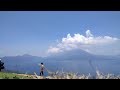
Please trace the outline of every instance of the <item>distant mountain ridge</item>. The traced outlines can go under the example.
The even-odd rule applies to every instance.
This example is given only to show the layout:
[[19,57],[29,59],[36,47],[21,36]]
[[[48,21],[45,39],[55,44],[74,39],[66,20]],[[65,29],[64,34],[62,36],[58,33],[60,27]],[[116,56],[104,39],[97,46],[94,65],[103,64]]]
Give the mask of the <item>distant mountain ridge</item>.
[[[64,67],[64,66],[69,68],[69,64],[71,62],[71,65],[72,63],[72,62],[77,64],[78,61],[80,64],[80,68],[85,67],[82,69],[86,68],[90,68],[88,69],[96,67],[95,65],[97,65],[100,63],[96,64],[95,63],[96,63],[100,61],[107,61],[105,60],[109,61],[113,60],[116,61],[120,60],[120,57],[118,56],[110,56],[98,55],[94,55],[82,50],[78,49],[79,50],[75,49],[77,50],[66,51],[61,53],[53,54],[50,56],[42,58],[44,57],[33,56],[28,54],[27,54],[16,56],[6,56],[1,58],[2,60],[5,64],[6,70],[9,70],[19,72],[32,72],[30,73],[37,72],[39,75],[39,68],[38,63],[44,62],[47,67],[52,70],[52,69],[56,70],[55,69]],[[67,61],[67,62],[65,63],[59,63],[61,62],[65,62],[63,61]],[[70,61],[69,63],[67,63],[68,61]],[[94,61],[94,63],[92,62]],[[88,71],[90,71],[89,69]]]

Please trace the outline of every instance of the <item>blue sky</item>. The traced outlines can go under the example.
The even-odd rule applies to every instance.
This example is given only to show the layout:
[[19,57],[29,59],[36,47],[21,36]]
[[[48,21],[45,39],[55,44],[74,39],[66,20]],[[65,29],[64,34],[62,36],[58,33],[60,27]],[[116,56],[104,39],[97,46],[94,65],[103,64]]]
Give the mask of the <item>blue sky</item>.
[[[72,37],[75,33],[78,33],[82,35],[85,35],[86,30],[90,30],[90,31],[95,37],[102,36],[106,36],[115,37],[119,39],[120,37],[120,11],[0,11],[0,56],[10,56],[26,54],[27,53],[32,55],[41,56],[45,55],[45,52],[50,48],[48,47],[57,45],[57,40],[61,41],[63,37],[67,37],[67,35],[69,32]],[[120,45],[116,44],[117,48],[113,50],[119,50],[120,49]],[[116,51],[118,52],[114,54],[120,54],[120,52]],[[99,53],[98,51],[98,54],[104,54],[103,52]],[[113,48],[112,46],[109,48]]]

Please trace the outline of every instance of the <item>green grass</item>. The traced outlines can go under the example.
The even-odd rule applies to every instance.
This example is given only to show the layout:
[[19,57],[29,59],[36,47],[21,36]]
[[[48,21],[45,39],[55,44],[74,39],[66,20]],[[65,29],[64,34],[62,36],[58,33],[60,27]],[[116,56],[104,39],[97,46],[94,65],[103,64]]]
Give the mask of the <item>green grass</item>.
[[60,71],[48,73],[50,74],[46,77],[43,77],[39,76],[35,73],[34,72],[35,75],[24,74],[10,73],[0,72],[0,79],[120,79],[120,75],[109,74],[108,72],[108,74],[104,74],[101,72],[97,70],[96,71],[96,76],[94,76],[94,77],[89,74],[87,75],[82,74],[80,75],[76,73],[64,72],[62,71],[61,73]]
[[32,79],[32,77],[28,76],[26,76],[18,75],[14,73],[10,73],[0,72],[0,79]]

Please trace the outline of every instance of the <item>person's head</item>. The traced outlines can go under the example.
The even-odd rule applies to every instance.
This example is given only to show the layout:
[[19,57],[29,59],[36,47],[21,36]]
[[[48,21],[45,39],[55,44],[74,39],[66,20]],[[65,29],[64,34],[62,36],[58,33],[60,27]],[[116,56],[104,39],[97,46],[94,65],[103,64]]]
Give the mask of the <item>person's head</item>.
[[43,63],[40,64],[43,65]]

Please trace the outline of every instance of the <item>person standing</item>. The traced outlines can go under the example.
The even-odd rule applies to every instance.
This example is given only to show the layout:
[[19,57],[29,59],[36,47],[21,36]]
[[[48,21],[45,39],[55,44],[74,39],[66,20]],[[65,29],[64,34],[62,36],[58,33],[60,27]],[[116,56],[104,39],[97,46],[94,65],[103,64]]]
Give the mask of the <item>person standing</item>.
[[45,68],[42,62],[40,65],[40,76],[43,76],[44,74],[44,68]]

